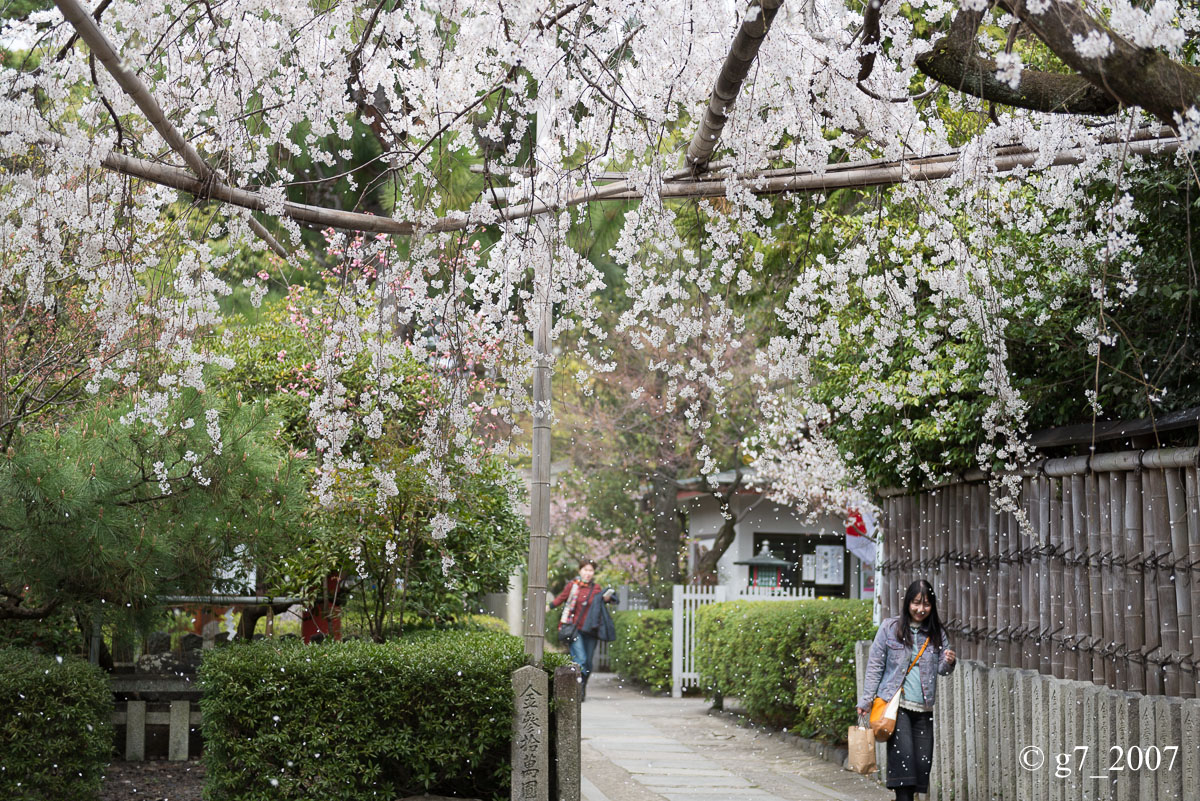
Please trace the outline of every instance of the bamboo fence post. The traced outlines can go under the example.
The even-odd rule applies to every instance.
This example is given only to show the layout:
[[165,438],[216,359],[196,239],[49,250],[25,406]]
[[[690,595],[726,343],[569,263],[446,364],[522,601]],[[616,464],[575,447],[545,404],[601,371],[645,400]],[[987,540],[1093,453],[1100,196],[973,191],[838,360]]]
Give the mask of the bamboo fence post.
[[[1169,520],[1166,515],[1165,483],[1162,479],[1162,470],[1149,469],[1144,472],[1143,501],[1143,545],[1145,572],[1143,587],[1145,598],[1144,638],[1146,657],[1147,693],[1154,695],[1168,694],[1165,681],[1166,673],[1162,668],[1161,657],[1169,651],[1170,638],[1165,630],[1169,624],[1174,632],[1174,621],[1163,620],[1163,600],[1160,593],[1161,581],[1159,577],[1158,560],[1165,536],[1169,540],[1169,533],[1165,532]],[[1168,586],[1173,607],[1174,591]]]
[[[1163,628],[1161,658],[1167,660],[1164,665],[1164,686],[1167,695],[1178,696],[1182,695],[1181,645],[1185,632],[1190,642],[1190,597],[1185,600],[1186,590],[1181,577],[1177,575],[1175,566],[1178,552],[1186,545],[1186,526],[1182,483],[1175,468],[1166,468],[1155,472],[1159,474],[1157,489],[1161,490],[1161,500],[1156,504],[1161,525],[1157,548],[1156,571],[1158,581],[1159,613]],[[1185,591],[1185,596],[1181,598],[1181,589]]]
[[945,582],[942,574],[944,567],[949,564],[949,556],[950,544],[944,524],[944,518],[947,490],[941,487],[933,493],[932,534],[924,544],[921,566],[915,578],[923,578],[931,583],[944,599],[954,605],[955,596]]
[[1116,688],[1116,659],[1113,651],[1115,642],[1114,633],[1115,610],[1111,601],[1115,594],[1113,562],[1112,513],[1112,473],[1103,472],[1096,475],[1098,512],[1095,526],[1097,530],[1098,548],[1096,569],[1099,576],[1100,608],[1100,646],[1103,657],[1103,672],[1102,681],[1106,687]]
[[971,531],[967,529],[968,498],[970,498],[971,485],[964,482],[954,487],[954,504],[949,524],[954,526],[954,537],[958,544],[959,555],[954,567],[954,577],[955,595],[959,597],[954,609],[954,618],[959,621],[959,640],[962,640],[962,632],[971,631],[971,583],[972,575],[970,555],[971,543]]
[[1185,471],[1188,541],[1188,556],[1191,585],[1190,589],[1193,614],[1191,653],[1193,668],[1192,684],[1194,697],[1200,697],[1200,577],[1195,571],[1200,568],[1200,475],[1195,467],[1188,467]]
[[1126,584],[1125,641],[1131,663],[1128,679],[1128,690],[1139,693],[1145,693],[1146,687],[1144,664],[1144,614],[1145,600],[1143,586],[1144,573],[1140,561],[1143,557],[1142,502],[1141,484],[1145,473],[1139,469],[1126,476],[1124,557]]
[[1039,510],[1037,538],[1038,550],[1037,562],[1038,584],[1038,610],[1039,624],[1038,639],[1039,661],[1038,671],[1044,674],[1053,674],[1053,641],[1051,637],[1053,626],[1053,594],[1051,570],[1052,485],[1050,480],[1043,474],[1037,478],[1037,496]]
[[984,557],[987,532],[985,520],[989,504],[987,484],[978,483],[971,486],[970,501],[971,505],[969,534],[970,538],[970,562],[972,579],[970,655],[973,659],[983,661],[985,641],[981,637],[986,628],[987,588],[986,562]]
[[900,496],[891,496],[883,499],[883,505],[885,526],[879,534],[882,540],[882,553],[879,561],[876,565],[875,593],[880,605],[881,613],[886,616],[885,588],[887,581],[886,577],[889,569],[889,562],[893,549],[892,544],[895,540],[896,534],[899,530],[900,520]]
[[1008,592],[1008,607],[1010,611],[1006,667],[1017,668],[1022,667],[1023,637],[1023,617],[1025,613],[1022,604],[1021,547],[1023,514],[1021,510],[1022,494],[1018,488],[1014,503],[1014,509],[1008,513],[1008,551],[1009,579],[1007,586]]
[[1172,655],[1174,667],[1179,674],[1179,684],[1176,694],[1188,699],[1195,696],[1195,669],[1190,660],[1194,614],[1191,602],[1191,586],[1193,578],[1190,567],[1186,497],[1183,475],[1179,469],[1172,468],[1164,471],[1168,502],[1170,533],[1170,556],[1167,565],[1174,588],[1177,626],[1177,633]]
[[1062,478],[1062,567],[1063,571],[1062,590],[1062,634],[1064,649],[1063,674],[1062,678],[1069,680],[1079,680],[1077,644],[1079,631],[1077,620],[1078,611],[1076,593],[1077,579],[1075,562],[1077,555],[1075,536],[1078,524],[1076,518],[1077,507],[1076,486],[1071,475]]
[[980,660],[989,665],[993,664],[994,654],[993,639],[995,631],[996,607],[996,594],[994,588],[995,577],[992,567],[993,548],[996,540],[997,522],[995,512],[991,500],[990,486],[982,490],[981,504],[983,504],[984,525],[980,531],[978,570],[982,574],[983,624],[980,630]]
[[1052,552],[1049,565],[1051,590],[1051,634],[1053,643],[1051,662],[1053,677],[1064,678],[1065,661],[1063,603],[1064,599],[1063,542],[1063,501],[1059,493],[1063,482],[1055,478],[1050,480],[1051,510],[1049,533]]
[[1014,606],[1010,603],[1012,586],[1014,586],[1011,561],[1012,515],[1007,511],[999,512],[999,538],[997,543],[998,587],[998,605],[997,656],[998,664],[1009,668],[1012,664],[1012,639]]
[[986,578],[980,568],[980,554],[982,546],[980,524],[982,513],[980,509],[981,501],[986,501],[986,486],[979,483],[970,483],[963,486],[962,504],[959,515],[959,522],[962,532],[963,543],[961,556],[965,583],[963,613],[964,627],[968,634],[969,648],[963,652],[978,660],[979,648],[978,632],[981,627],[980,610],[984,602],[982,595],[986,587]]
[[1090,522],[1087,517],[1088,504],[1086,476],[1074,473],[1070,478],[1072,491],[1071,534],[1072,550],[1072,589],[1071,602],[1074,628],[1073,639],[1077,680],[1090,682],[1092,678],[1092,661],[1088,643],[1090,639],[1090,615],[1088,609],[1090,601],[1089,580],[1086,563],[1088,550],[1088,527]]
[[1027,525],[1022,530],[1021,543],[1022,551],[1020,580],[1021,584],[1022,632],[1022,657],[1020,667],[1024,669],[1037,669],[1039,658],[1037,651],[1037,640],[1034,635],[1037,621],[1036,564],[1036,534],[1038,530],[1040,506],[1037,493],[1038,483],[1036,476],[1026,477],[1023,483],[1022,495]]
[[1021,610],[1020,663],[1014,667],[1025,669],[1033,668],[1036,660],[1034,649],[1034,642],[1031,637],[1035,622],[1033,560],[1033,540],[1035,507],[1033,495],[1035,481],[1034,477],[1027,477],[1023,480],[1021,493],[1024,522],[1019,531],[1019,545],[1020,551],[1018,580],[1020,584],[1019,606]]
[[1126,474],[1112,471],[1109,475],[1110,481],[1110,534],[1111,540],[1109,566],[1112,584],[1112,592],[1109,601],[1113,611],[1112,627],[1110,633],[1114,655],[1114,688],[1127,689],[1130,672],[1130,663],[1128,657],[1128,644],[1125,639],[1124,624],[1128,594],[1126,583],[1125,552],[1125,516]]
[[1086,505],[1086,531],[1087,553],[1085,567],[1088,577],[1088,604],[1089,632],[1088,653],[1090,657],[1090,680],[1095,684],[1104,684],[1106,659],[1102,651],[1104,640],[1103,636],[1104,596],[1102,587],[1101,568],[1102,551],[1101,538],[1101,507],[1099,493],[1099,478],[1096,473],[1090,472],[1084,477]]

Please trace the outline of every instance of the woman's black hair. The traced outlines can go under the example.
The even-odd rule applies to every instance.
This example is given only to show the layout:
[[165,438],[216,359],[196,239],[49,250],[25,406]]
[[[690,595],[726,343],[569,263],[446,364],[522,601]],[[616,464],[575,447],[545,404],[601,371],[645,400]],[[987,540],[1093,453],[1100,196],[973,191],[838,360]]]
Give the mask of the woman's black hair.
[[585,566],[590,565],[594,570],[598,569],[597,563],[593,560],[589,558],[583,558],[580,562],[577,569],[581,569]]
[[943,640],[943,627],[938,613],[936,596],[931,584],[925,580],[918,580],[910,584],[905,594],[901,610],[901,614],[897,624],[898,629],[897,636],[907,647],[912,647],[913,641],[910,627],[913,623],[909,610],[911,602],[918,597],[923,596],[927,599],[931,607],[930,614],[920,626],[919,630],[930,639],[930,643],[936,647],[940,647]]

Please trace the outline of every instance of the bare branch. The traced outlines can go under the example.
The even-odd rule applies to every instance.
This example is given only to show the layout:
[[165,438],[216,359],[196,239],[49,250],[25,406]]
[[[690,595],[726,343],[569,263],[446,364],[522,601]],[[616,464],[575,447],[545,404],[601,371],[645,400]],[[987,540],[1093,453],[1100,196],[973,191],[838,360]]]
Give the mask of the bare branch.
[[[207,187],[223,185],[223,181],[198,152],[167,119],[162,109],[144,84],[134,73],[123,66],[120,58],[94,20],[76,0],[54,0],[60,11],[128,96],[133,99],[147,119],[173,150],[182,157],[187,165],[201,180],[201,190],[197,197],[208,197]],[[288,258],[288,251],[256,220],[250,217],[249,226],[271,249],[283,258]]]

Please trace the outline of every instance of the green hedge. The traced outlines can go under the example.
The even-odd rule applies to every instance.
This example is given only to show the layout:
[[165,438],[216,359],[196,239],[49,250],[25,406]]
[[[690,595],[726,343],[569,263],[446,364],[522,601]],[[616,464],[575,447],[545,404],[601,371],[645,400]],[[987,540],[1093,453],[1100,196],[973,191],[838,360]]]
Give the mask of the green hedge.
[[63,661],[22,649],[0,649],[0,798],[13,801],[58,801],[62,799],[93,799],[98,797],[104,769],[110,758],[114,740],[111,724],[113,698],[106,675],[94,666],[71,657]]
[[[450,630],[418,633],[384,644],[356,641],[308,646],[298,642],[265,640],[207,652],[200,670],[208,801],[280,801],[284,799],[392,799],[423,793],[505,800],[509,797],[512,708],[511,673],[526,662],[521,639],[499,632]],[[566,659],[547,653],[546,668],[551,672]]]
[[708,692],[737,697],[752,719],[804,736],[842,743],[848,727],[856,720],[855,641],[874,638],[870,601],[855,600],[808,600],[804,601],[730,602],[701,607],[697,614],[697,667],[701,685]]
[[671,687],[671,640],[672,610],[661,610],[621,611],[613,615],[617,638],[611,643],[609,652],[611,665],[614,671],[624,678],[643,683],[657,691],[669,691]]

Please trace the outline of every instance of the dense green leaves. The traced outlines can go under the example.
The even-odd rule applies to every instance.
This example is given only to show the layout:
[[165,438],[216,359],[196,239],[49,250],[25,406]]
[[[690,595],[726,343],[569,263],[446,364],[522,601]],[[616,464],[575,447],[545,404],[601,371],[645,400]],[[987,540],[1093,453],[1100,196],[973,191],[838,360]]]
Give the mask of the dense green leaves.
[[802,736],[842,742],[848,726],[854,722],[856,697],[854,642],[874,637],[870,602],[858,600],[816,600],[812,601],[732,602],[709,605],[697,611],[697,639],[696,662],[701,685],[707,692],[737,697],[751,718]]
[[[261,641],[208,652],[200,671],[207,772],[206,798],[212,801],[282,801],[286,799],[393,799],[423,792],[486,799],[508,799],[513,704],[510,674],[525,663],[521,639],[495,632],[420,632],[386,644],[353,641],[308,647],[294,641]],[[563,656],[548,653],[545,664],[548,671],[566,662]]]
[[98,797],[103,771],[109,759],[113,742],[111,722],[113,703],[106,676],[98,669],[74,658],[63,661],[20,649],[0,649],[0,748],[0,797],[17,801],[87,801]]
[[[278,541],[295,524],[305,496],[303,469],[270,439],[275,427],[261,407],[231,401],[207,417],[199,395],[190,391],[171,409],[165,428],[121,419],[128,407],[100,407],[74,418],[70,424],[29,434],[0,461],[0,586],[23,591],[27,607],[51,603],[67,608],[105,602],[111,608],[153,607],[161,594],[212,592],[219,573],[277,552]],[[219,425],[221,447],[212,440]]]
[[672,610],[658,610],[624,611],[613,614],[617,637],[610,646],[610,658],[614,671],[624,678],[640,682],[659,692],[670,691],[672,682],[671,665]]

